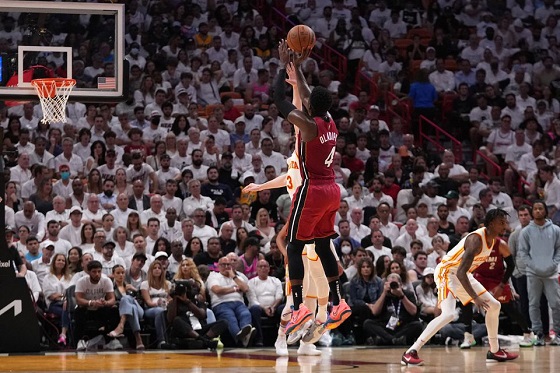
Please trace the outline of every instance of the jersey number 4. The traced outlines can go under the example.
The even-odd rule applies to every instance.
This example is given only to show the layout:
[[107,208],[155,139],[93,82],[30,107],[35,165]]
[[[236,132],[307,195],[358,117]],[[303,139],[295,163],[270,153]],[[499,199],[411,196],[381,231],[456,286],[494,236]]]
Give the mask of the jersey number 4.
[[332,149],[327,157],[324,162],[324,164],[328,167],[330,167],[333,162],[334,157],[336,148],[333,145]]

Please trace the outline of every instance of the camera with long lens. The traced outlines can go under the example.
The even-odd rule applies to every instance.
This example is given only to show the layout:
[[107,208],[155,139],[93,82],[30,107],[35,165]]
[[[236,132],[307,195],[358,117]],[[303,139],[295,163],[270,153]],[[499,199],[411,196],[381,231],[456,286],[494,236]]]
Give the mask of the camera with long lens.
[[174,287],[171,292],[171,296],[176,296],[180,297],[186,294],[187,298],[193,301],[198,293],[198,289],[196,289],[196,285],[194,279],[185,279],[183,280],[173,280]]
[[390,288],[393,289],[398,289],[399,287],[399,283],[397,281],[394,281],[390,282]]

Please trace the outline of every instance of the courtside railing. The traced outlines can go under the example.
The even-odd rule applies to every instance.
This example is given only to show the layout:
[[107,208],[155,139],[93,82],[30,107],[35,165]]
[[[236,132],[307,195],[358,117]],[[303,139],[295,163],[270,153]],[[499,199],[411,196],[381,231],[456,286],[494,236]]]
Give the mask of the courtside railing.
[[[443,151],[447,149],[442,145],[442,141],[446,140],[452,142],[452,149],[451,149],[455,156],[455,162],[461,164],[463,161],[463,151],[461,142],[432,121],[424,116],[420,116],[419,123],[420,143],[428,142],[434,146],[438,150]],[[477,159],[478,157],[485,161],[487,165],[493,168],[495,172],[495,175],[502,175],[502,169],[503,168],[477,149],[472,149],[473,157],[473,163],[477,164]],[[430,132],[435,133],[432,135],[427,135],[426,130],[430,128]],[[483,174],[484,178],[488,176]]]

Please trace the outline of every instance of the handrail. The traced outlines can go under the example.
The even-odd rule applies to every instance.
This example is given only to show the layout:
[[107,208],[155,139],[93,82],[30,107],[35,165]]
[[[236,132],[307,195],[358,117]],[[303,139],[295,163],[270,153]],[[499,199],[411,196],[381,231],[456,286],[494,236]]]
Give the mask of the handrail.
[[357,72],[356,76],[355,87],[354,85],[355,94],[358,95],[360,89],[364,88],[362,84],[364,82],[368,84],[370,93],[371,100],[374,102],[378,100],[379,89],[376,81],[372,78],[367,75],[360,69]]
[[[404,133],[410,133],[411,131],[410,125],[412,118],[412,114],[411,103],[407,101],[409,99],[403,99],[398,97],[397,95],[390,91],[386,91],[386,99],[387,111],[399,117],[403,126]],[[397,108],[399,109],[397,112]]]
[[[463,159],[462,143],[432,121],[422,115],[419,118],[419,124],[420,142],[427,141],[436,146],[440,150],[445,150],[445,149],[440,140],[440,134],[441,134],[448,138],[454,145],[453,153],[455,154],[455,163],[461,163]],[[487,156],[478,150],[473,148],[473,160],[476,164],[476,157],[479,156],[483,159],[496,170],[496,175],[501,175],[502,171],[501,167]],[[435,131],[435,140],[423,132],[423,122],[432,127]]]
[[478,150],[474,150],[473,155],[473,162],[476,163],[477,156],[478,156],[484,160],[496,170],[496,175],[500,175],[502,174],[502,170],[501,166],[496,163],[491,159],[483,153]]
[[[347,67],[347,58],[332,47],[324,43],[318,52],[312,52],[315,57],[330,69],[334,69],[339,81],[344,81],[346,77]],[[281,10],[273,6],[266,8],[269,22],[280,28],[285,33],[296,24],[288,18]]]
[[[440,134],[448,138],[455,146],[453,152],[455,156],[455,163],[461,163],[463,159],[462,154],[462,146],[461,142],[447,132],[432,121],[424,116],[425,115],[420,115],[419,120],[419,130],[420,138],[419,140],[422,145],[424,140],[429,142],[434,145],[441,151],[445,150],[445,147],[441,143],[440,138]],[[425,123],[431,127],[435,130],[435,140],[429,136],[424,133],[423,128],[423,123]]]

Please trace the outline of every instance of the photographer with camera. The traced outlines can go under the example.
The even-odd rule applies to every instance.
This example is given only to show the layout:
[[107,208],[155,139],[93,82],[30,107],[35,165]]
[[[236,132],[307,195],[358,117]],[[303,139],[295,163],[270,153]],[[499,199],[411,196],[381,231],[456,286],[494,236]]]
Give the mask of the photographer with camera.
[[197,339],[202,341],[205,347],[215,351],[219,343],[219,338],[221,334],[227,330],[228,326],[226,320],[221,320],[208,324],[207,320],[206,304],[198,295],[200,291],[198,282],[193,279],[187,280],[173,280],[175,287],[171,293],[172,299],[168,305],[167,320],[171,327],[170,338],[171,336],[171,342],[179,348],[190,348],[184,339]]
[[376,345],[405,345],[413,341],[421,334],[423,327],[417,316],[417,307],[415,303],[415,297],[413,293],[403,288],[400,276],[397,274],[389,274],[384,285],[383,291],[378,299],[373,305],[372,310],[374,318],[366,320],[363,325],[364,332],[366,337],[372,337]]

